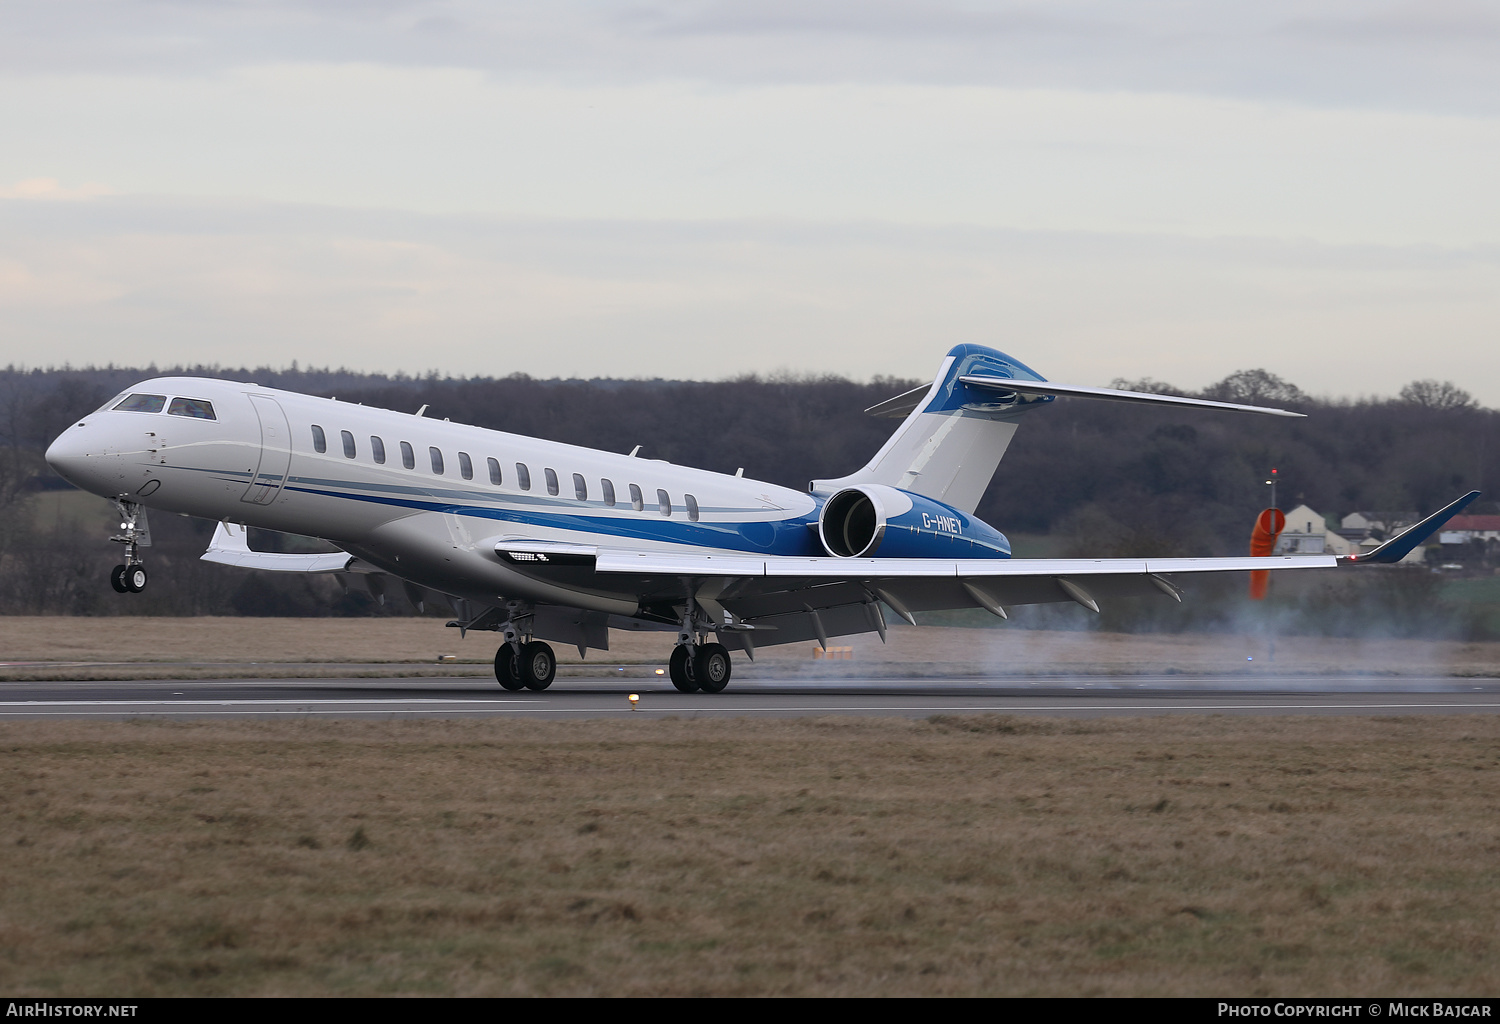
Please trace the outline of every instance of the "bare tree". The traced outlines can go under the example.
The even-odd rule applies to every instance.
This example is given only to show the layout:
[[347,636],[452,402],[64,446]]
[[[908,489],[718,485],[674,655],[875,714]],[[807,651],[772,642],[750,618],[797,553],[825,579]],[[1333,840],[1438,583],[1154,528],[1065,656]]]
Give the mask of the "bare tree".
[[1204,397],[1214,400],[1248,404],[1257,404],[1270,402],[1289,404],[1305,402],[1308,398],[1297,386],[1263,369],[1250,369],[1235,372],[1216,384],[1204,390]]
[[1439,381],[1431,379],[1424,379],[1412,382],[1402,388],[1399,394],[1400,400],[1409,404],[1435,409],[1450,409],[1471,408],[1478,405],[1470,394],[1450,381]]

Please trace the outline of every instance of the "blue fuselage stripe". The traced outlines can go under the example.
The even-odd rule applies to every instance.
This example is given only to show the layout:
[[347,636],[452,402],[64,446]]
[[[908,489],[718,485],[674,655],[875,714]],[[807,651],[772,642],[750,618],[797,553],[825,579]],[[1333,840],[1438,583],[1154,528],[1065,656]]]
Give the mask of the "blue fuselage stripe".
[[[817,522],[814,515],[778,521],[741,524],[687,523],[668,520],[633,519],[572,514],[543,513],[454,503],[364,494],[301,486],[288,483],[285,490],[423,511],[429,511],[496,521],[599,534],[630,539],[778,555],[820,555],[824,553],[816,544],[810,524]],[[758,543],[745,536],[746,529],[770,533],[769,543]]]

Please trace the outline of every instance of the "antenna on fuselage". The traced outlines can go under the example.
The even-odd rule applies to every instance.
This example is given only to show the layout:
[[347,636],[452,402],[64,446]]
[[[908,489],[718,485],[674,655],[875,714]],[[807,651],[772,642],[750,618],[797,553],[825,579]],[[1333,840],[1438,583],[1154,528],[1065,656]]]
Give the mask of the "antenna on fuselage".
[[423,404],[416,412],[414,415],[420,417],[424,415],[429,406],[428,404]]
[[637,444],[631,451],[628,457],[634,457],[638,454],[642,447],[642,444]]

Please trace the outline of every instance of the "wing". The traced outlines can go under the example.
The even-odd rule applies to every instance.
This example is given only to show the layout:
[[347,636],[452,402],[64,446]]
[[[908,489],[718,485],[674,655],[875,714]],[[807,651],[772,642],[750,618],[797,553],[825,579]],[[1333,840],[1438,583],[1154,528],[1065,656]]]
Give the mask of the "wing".
[[633,592],[640,600],[643,615],[665,623],[678,621],[689,596],[718,625],[721,643],[740,649],[831,637],[886,629],[881,602],[914,623],[914,612],[981,607],[1004,618],[1007,606],[1072,601],[1097,612],[1101,601],[1144,596],[1182,598],[1173,577],[1179,574],[1270,569],[1328,568],[1338,564],[1335,556],[1309,555],[1271,557],[1140,559],[977,559],[969,560],[754,556],[730,552],[642,550],[511,538],[496,545],[497,554],[518,568],[568,584],[582,585],[590,578],[610,590]]
[[608,577],[612,588],[638,594],[643,611],[666,623],[677,620],[687,599],[691,597],[712,620],[723,625],[719,639],[728,646],[754,651],[754,646],[810,640],[885,629],[881,602],[914,623],[914,612],[981,607],[1004,618],[1010,605],[1073,601],[1097,613],[1101,603],[1125,597],[1162,596],[1182,600],[1176,577],[1205,573],[1332,568],[1344,564],[1397,561],[1479,496],[1476,490],[1395,537],[1373,553],[1343,560],[1331,555],[1292,555],[1253,557],[1102,559],[906,559],[756,556],[731,552],[640,550],[512,538],[496,544],[497,554],[520,567],[582,579],[589,575]]

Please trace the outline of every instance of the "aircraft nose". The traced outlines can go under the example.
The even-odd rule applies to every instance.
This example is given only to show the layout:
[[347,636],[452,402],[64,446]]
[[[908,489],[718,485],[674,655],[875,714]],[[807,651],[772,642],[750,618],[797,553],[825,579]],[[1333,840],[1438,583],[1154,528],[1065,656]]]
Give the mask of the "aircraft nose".
[[45,453],[46,462],[54,471],[74,485],[87,490],[97,489],[91,486],[97,467],[90,464],[98,459],[90,460],[90,439],[83,423],[71,427],[54,440]]

